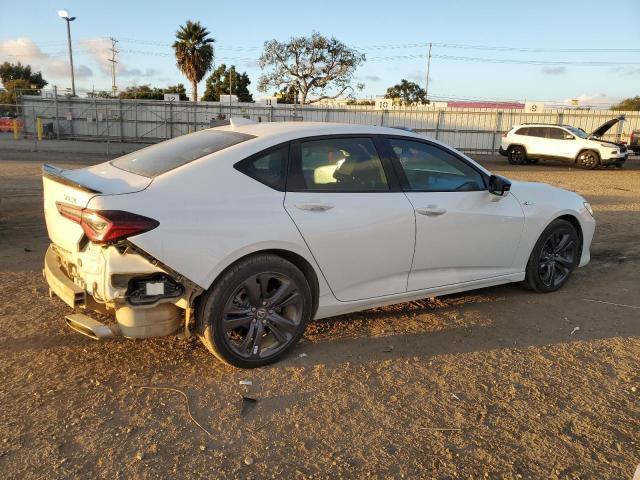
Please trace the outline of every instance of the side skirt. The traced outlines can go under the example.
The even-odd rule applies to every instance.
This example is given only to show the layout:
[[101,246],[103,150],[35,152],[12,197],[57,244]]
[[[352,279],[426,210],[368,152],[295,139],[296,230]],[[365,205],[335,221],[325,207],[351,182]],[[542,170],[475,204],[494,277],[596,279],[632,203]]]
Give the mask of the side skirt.
[[354,302],[337,302],[331,295],[326,295],[320,298],[318,310],[314,318],[319,319],[363,310],[416,300],[478,289],[514,282],[520,282],[524,280],[525,276],[525,272],[517,273],[468,282],[426,289],[407,292],[400,294],[361,300]]

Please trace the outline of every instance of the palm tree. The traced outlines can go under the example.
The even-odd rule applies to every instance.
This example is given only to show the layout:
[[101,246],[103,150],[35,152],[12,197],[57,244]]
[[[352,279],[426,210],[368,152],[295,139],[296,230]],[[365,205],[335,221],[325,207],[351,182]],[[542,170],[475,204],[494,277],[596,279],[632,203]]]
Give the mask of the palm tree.
[[185,25],[180,27],[176,34],[177,39],[172,45],[176,55],[177,65],[180,70],[192,84],[192,100],[197,102],[197,85],[211,68],[213,61],[214,53],[212,44],[216,40],[208,37],[209,33],[199,22],[193,22],[189,20]]

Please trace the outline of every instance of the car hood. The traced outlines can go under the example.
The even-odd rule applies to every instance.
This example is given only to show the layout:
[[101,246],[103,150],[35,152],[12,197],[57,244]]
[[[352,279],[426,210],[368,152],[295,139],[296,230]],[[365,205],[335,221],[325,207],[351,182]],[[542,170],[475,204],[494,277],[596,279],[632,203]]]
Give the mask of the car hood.
[[550,201],[555,202],[570,203],[577,202],[581,203],[585,201],[582,196],[574,192],[553,186],[545,183],[537,182],[511,181],[511,193],[521,202],[546,202]]
[[616,118],[609,120],[601,125],[588,135],[591,137],[600,137],[604,135],[613,126],[619,122],[625,119],[624,115]]

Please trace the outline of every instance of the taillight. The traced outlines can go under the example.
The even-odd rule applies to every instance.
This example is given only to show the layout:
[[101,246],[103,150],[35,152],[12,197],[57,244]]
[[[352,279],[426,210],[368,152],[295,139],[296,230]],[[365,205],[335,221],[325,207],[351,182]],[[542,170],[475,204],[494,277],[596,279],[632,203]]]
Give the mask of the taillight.
[[504,132],[502,135],[503,138],[506,138],[508,134],[508,132]]
[[58,202],[56,204],[58,210],[61,215],[81,225],[86,235],[91,242],[99,244],[109,243],[149,231],[157,227],[159,222],[150,218],[128,212],[117,210],[97,210],[85,209],[75,206]]

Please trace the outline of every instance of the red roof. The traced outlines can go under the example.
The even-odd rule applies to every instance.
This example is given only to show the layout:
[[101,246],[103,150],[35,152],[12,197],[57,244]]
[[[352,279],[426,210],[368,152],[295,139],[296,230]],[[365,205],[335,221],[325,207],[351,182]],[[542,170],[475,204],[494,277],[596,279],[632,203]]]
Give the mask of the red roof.
[[515,102],[480,102],[458,101],[448,102],[447,105],[448,107],[459,108],[477,108],[500,109],[510,109],[523,110],[525,106],[523,103]]

